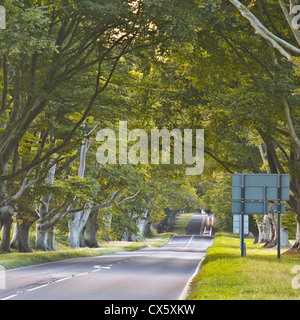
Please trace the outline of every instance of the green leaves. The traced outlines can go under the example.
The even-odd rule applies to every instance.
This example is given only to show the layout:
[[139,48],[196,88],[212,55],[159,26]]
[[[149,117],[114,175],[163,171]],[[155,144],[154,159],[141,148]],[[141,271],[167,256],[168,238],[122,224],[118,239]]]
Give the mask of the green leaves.
[[25,59],[34,53],[51,52],[54,50],[54,44],[48,36],[49,28],[49,20],[45,12],[37,8],[25,6],[24,1],[17,0],[12,3],[11,1],[4,1],[4,5],[7,13],[7,25],[6,29],[1,31],[0,36],[0,56],[7,55],[11,63],[14,61],[20,63],[21,59]]
[[71,176],[66,178],[62,180],[56,180],[53,186],[49,190],[57,199],[66,200],[71,203],[77,204],[79,206],[84,203],[93,202],[97,202],[99,193],[99,187],[98,181],[89,177],[87,178],[82,178]]

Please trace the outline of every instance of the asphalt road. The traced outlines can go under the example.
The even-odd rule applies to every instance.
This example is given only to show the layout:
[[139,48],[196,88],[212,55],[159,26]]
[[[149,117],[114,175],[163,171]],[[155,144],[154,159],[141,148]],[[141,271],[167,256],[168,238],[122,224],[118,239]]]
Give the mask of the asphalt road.
[[193,235],[213,235],[215,230],[214,229],[214,224],[215,220],[213,216],[214,215],[200,214],[195,214],[191,219],[188,226],[186,234]]
[[204,237],[196,235],[187,235],[183,236],[174,236],[167,245],[161,248],[149,248],[127,253],[119,253],[110,255],[88,258],[78,258],[48,263],[6,271],[6,290],[0,289],[0,299],[5,300],[83,300],[87,299],[92,300],[170,300],[183,299],[189,282],[200,264],[208,247],[212,244],[212,237]]

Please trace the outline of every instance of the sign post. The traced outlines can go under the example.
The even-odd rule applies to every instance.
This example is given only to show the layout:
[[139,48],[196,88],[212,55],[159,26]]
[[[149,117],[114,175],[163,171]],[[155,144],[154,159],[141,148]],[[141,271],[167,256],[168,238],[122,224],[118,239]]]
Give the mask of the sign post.
[[241,193],[241,226],[240,231],[241,251],[241,255],[242,257],[246,257],[246,246],[244,240],[244,223],[245,205],[245,174],[242,174]]
[[246,247],[244,241],[244,214],[267,214],[269,211],[269,201],[274,201],[273,208],[278,215],[277,239],[278,243],[277,248],[277,255],[280,260],[280,214],[285,212],[285,205],[280,202],[289,200],[289,195],[290,179],[288,174],[248,174],[240,173],[232,175],[232,214],[240,214],[241,219],[240,220],[241,224],[240,229],[241,253],[242,258],[246,256]]
[[278,203],[277,208],[278,218],[277,229],[278,227],[277,236],[277,243],[278,241],[277,248],[277,256],[279,260],[280,258],[281,253],[280,250],[280,233],[281,225],[280,227],[281,221],[280,222],[281,206],[281,202],[280,204],[281,198],[281,174],[279,174],[278,177]]

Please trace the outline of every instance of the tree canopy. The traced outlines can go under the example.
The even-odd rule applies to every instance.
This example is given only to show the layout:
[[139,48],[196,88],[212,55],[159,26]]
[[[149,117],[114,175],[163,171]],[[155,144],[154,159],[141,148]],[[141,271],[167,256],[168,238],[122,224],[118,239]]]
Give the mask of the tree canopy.
[[[288,203],[288,210],[296,215],[286,221],[296,238],[295,249],[300,247],[299,135],[299,31],[293,27],[293,1],[273,0],[238,1],[176,0],[83,0],[33,1],[3,0],[6,11],[6,29],[0,31],[0,223],[2,228],[1,251],[9,251],[11,247],[24,251],[30,251],[29,235],[31,230],[36,230],[35,248],[43,250],[54,250],[55,228],[68,233],[68,243],[72,246],[97,246],[97,234],[107,239],[114,237],[131,239],[151,224],[158,224],[170,211],[174,214],[182,210],[197,210],[201,205],[214,212],[221,230],[230,230],[232,221],[230,206],[230,174],[237,172],[250,172],[289,173],[291,177],[291,199]],[[100,143],[97,139],[98,130],[108,129],[118,137],[119,121],[127,121],[129,130],[142,129],[148,134],[152,129],[191,130],[204,129],[205,166],[202,175],[186,176],[187,163],[153,164],[131,163],[103,164],[98,162],[96,156]],[[170,150],[174,159],[176,140],[172,137]],[[122,148],[118,145],[115,152],[122,157]],[[11,223],[14,222],[14,232],[11,238]],[[195,134],[191,145],[196,149]],[[136,148],[138,156],[141,149]],[[150,142],[146,147],[151,150]]]

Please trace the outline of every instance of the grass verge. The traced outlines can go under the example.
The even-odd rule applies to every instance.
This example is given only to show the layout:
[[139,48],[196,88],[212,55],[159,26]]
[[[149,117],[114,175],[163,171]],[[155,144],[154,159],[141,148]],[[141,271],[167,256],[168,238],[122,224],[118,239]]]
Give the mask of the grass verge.
[[173,233],[165,233],[156,235],[151,238],[148,238],[143,241],[137,242],[114,241],[112,242],[101,243],[99,248],[84,248],[68,249],[56,251],[47,252],[37,251],[29,253],[22,253],[14,252],[0,255],[0,263],[5,269],[9,269],[27,266],[37,264],[48,262],[56,261],[65,259],[83,257],[89,257],[115,253],[118,252],[135,251],[147,247],[159,247],[165,245],[169,240]]
[[208,250],[199,273],[193,280],[187,299],[190,300],[300,300],[300,290],[293,289],[292,280],[297,280],[296,275],[292,273],[292,268],[300,264],[300,254],[296,255],[282,255],[280,260],[277,258],[276,249],[270,249],[262,248],[260,244],[253,244],[253,239],[246,239],[247,253],[247,258],[240,257],[240,243],[239,236],[228,234],[216,234],[213,245]]

